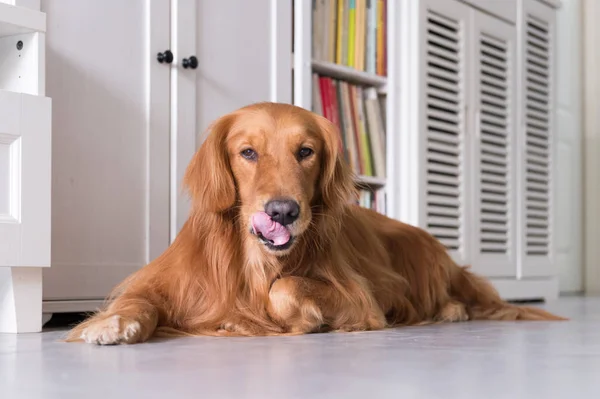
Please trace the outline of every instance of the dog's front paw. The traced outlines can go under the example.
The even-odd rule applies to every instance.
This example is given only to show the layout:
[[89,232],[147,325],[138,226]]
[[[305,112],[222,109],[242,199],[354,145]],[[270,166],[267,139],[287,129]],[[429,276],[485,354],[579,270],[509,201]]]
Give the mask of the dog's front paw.
[[324,316],[314,300],[304,295],[298,287],[302,280],[295,277],[286,277],[278,280],[273,284],[269,293],[269,298],[268,313],[276,322],[284,326],[286,330],[292,333],[307,333],[317,331],[324,323]]
[[101,345],[130,344],[140,341],[142,336],[142,329],[141,324],[137,321],[123,318],[118,315],[114,315],[107,318],[101,319],[93,322],[82,331],[81,338],[86,342]]

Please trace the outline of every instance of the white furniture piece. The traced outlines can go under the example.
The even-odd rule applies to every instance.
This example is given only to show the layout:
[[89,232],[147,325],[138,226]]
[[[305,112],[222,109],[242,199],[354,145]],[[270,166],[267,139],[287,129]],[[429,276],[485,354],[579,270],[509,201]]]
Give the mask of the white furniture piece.
[[[209,123],[224,114],[254,101],[291,101],[291,85],[280,84],[282,75],[290,75],[290,44],[291,1],[260,0],[249,2],[230,0],[199,2],[192,0],[123,1],[119,0],[41,0],[41,8],[48,15],[47,54],[47,90],[53,101],[52,267],[44,272],[44,293],[43,312],[48,313],[92,311],[101,306],[106,296],[117,283],[158,256],[174,238],[188,216],[189,201],[181,186],[182,176]],[[266,16],[279,27],[276,33],[269,24],[256,24]],[[287,57],[272,55],[275,48],[283,55],[287,44]]]
[[[389,216],[424,228],[440,239],[458,263],[472,266],[473,270],[491,279],[504,298],[511,299],[554,298],[559,292],[554,262],[555,124],[555,3],[541,0],[416,0],[405,2],[388,2],[389,75],[385,83],[387,98],[387,178],[383,187],[387,195],[387,212]],[[296,0],[294,12],[294,103],[307,108],[311,108],[310,75],[313,71],[369,85],[377,84],[370,76],[331,64],[313,61],[310,52],[311,5]]]
[[42,330],[42,268],[50,267],[51,228],[51,100],[45,96],[45,41],[46,19],[35,2],[14,0],[9,3],[0,0],[0,332],[34,332]]
[[387,163],[386,179],[370,179],[369,185],[386,193],[386,213],[391,217],[426,228],[447,244],[456,260],[491,278],[504,297],[513,299],[552,298],[558,293],[553,261],[554,235],[554,89],[555,4],[538,0],[419,0],[399,2],[388,0],[388,76],[384,78],[313,60],[311,52],[311,0],[204,1],[184,0],[121,1],[91,0],[41,0],[41,9],[48,15],[47,54],[48,94],[53,98],[52,195],[52,267],[44,272],[44,313],[95,310],[115,284],[159,255],[170,244],[188,216],[189,202],[181,186],[182,175],[208,126],[215,118],[255,101],[280,101],[311,108],[311,72],[316,72],[377,87],[380,95],[386,97]]
[[159,255],[169,244],[169,173],[171,64],[157,62],[157,55],[170,48],[170,0],[139,1],[69,0],[41,0],[41,8],[47,15],[46,55],[47,59],[47,94],[53,98],[52,197],[52,267],[43,271],[44,313],[95,310],[115,285]]
[[511,299],[552,298],[559,294],[554,261],[554,179],[555,39],[555,10],[550,4],[537,0],[501,1],[472,1],[468,4],[450,0],[420,0],[409,4],[404,16],[404,23],[410,26],[404,40],[404,57],[409,67],[405,73],[402,110],[405,117],[402,131],[401,158],[405,169],[417,172],[400,184],[405,194],[400,218],[425,228],[439,238],[450,250],[457,262],[472,265],[473,270],[491,278],[503,297]]

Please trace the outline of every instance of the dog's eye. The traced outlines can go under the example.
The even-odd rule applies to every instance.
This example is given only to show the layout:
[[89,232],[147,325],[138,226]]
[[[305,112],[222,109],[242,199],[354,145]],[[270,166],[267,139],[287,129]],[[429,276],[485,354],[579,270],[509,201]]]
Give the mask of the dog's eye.
[[249,148],[242,151],[241,154],[243,157],[249,160],[254,161],[256,160],[258,155],[253,149]]
[[308,157],[314,153],[315,152],[311,149],[306,147],[304,147],[299,150],[298,155],[300,159],[304,159]]

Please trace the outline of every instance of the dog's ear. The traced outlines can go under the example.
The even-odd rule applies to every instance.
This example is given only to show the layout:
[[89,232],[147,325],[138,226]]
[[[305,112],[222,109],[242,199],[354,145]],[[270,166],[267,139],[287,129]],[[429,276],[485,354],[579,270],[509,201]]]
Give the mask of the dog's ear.
[[187,168],[183,183],[192,198],[193,206],[198,212],[221,212],[230,208],[235,204],[236,196],[236,188],[230,165],[225,141],[234,120],[234,116],[230,114],[217,120],[209,127],[207,137],[201,147],[195,154]]
[[322,168],[320,180],[320,190],[324,206],[331,210],[346,206],[356,193],[356,188],[354,182],[354,177],[349,166],[345,160],[342,152],[341,135],[338,128],[326,118],[319,116],[314,116],[322,135],[324,143],[324,149],[322,159]]

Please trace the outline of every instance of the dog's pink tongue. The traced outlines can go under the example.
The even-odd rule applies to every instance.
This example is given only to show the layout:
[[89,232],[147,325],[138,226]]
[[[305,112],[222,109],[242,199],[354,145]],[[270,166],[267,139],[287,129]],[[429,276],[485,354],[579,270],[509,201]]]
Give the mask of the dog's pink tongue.
[[277,246],[286,244],[290,239],[290,233],[284,226],[274,221],[264,212],[257,212],[252,217],[252,226],[255,233],[259,233],[266,239],[270,241]]

